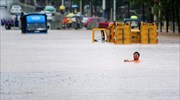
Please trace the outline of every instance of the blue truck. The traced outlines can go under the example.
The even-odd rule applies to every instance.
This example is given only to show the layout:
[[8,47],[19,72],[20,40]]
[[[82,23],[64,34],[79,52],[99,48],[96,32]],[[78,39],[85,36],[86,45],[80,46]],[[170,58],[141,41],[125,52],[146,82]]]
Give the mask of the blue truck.
[[37,13],[33,13],[25,14],[25,16],[22,12],[21,17],[21,29],[22,33],[47,33],[48,31],[47,21],[47,17],[46,14]]

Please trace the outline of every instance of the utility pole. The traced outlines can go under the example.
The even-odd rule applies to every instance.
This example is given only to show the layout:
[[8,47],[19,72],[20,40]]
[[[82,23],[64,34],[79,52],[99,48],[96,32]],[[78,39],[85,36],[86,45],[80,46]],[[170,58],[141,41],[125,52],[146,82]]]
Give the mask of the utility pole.
[[48,0],[46,0],[46,5],[48,5]]
[[113,15],[113,20],[116,21],[116,0],[114,0],[114,7],[113,11],[114,15],[113,13],[114,17]]
[[80,0],[80,14],[82,14],[82,0]]
[[[159,18],[160,20],[158,22],[158,27],[160,33],[161,31],[161,26],[162,28],[161,23],[161,11],[162,10],[158,9]],[[161,3],[159,1],[159,6],[161,6]]]
[[62,4],[60,5],[64,6],[64,0],[61,1]]
[[105,18],[105,14],[106,4],[106,0],[103,0],[102,4],[103,14],[104,19]]
[[38,6],[37,1],[38,0],[33,0],[35,6]]

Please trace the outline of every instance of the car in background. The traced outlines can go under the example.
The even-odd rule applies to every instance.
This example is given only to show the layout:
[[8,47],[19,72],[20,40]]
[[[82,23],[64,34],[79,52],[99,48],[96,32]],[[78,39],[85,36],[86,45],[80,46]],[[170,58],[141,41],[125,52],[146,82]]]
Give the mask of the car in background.
[[99,28],[107,28],[111,22],[106,19],[102,17],[100,17],[99,20]]
[[102,17],[89,17],[87,21],[87,22],[84,23],[84,27],[88,28],[86,29],[99,28],[107,28],[110,22],[106,19]]
[[84,25],[85,21],[86,23],[89,17],[85,16],[83,16],[82,22]]
[[48,5],[49,6],[45,6],[44,11],[48,11],[52,13],[53,17],[54,16],[56,12],[56,8],[52,6]]
[[82,23],[84,24],[86,21],[87,23],[87,21],[89,17],[88,17],[84,15],[77,14],[72,17],[72,22],[76,22],[76,18],[79,17],[80,18]]
[[7,10],[7,1],[3,0],[1,0],[0,3],[0,7],[5,7]]
[[52,21],[53,17],[51,12],[49,11],[42,11],[39,13],[46,14],[47,18],[48,21]]
[[21,14],[22,10],[21,6],[19,5],[12,5],[11,9],[10,10],[11,14]]

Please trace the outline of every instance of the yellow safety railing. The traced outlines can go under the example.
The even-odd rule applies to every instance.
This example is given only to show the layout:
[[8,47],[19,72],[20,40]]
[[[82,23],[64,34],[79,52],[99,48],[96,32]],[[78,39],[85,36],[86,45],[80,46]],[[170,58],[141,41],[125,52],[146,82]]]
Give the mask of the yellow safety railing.
[[112,43],[119,44],[130,44],[134,43],[149,44],[156,44],[158,42],[157,35],[157,25],[154,23],[144,23],[142,22],[140,27],[140,31],[139,29],[131,29],[131,25],[128,23],[116,23],[118,24],[110,23],[108,27],[109,28],[93,28],[92,31],[92,42],[95,42],[95,31],[99,31],[101,32],[102,40]]

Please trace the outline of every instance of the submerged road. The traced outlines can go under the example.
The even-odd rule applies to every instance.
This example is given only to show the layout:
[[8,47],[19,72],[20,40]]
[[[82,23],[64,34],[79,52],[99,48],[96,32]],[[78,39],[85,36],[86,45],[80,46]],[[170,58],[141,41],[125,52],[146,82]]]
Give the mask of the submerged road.
[[[1,30],[1,66],[0,64],[1,74],[0,99],[3,100],[179,100],[179,66],[180,62],[179,53],[180,46],[178,36],[173,37],[164,35],[159,36],[160,43],[156,45],[143,45],[139,44],[123,45],[114,45],[116,44],[98,42],[92,43],[91,40],[91,31],[81,30],[76,31],[74,30],[50,30],[48,34],[23,34],[18,30]],[[140,58],[143,61],[139,63],[126,63],[122,61],[125,59],[131,59],[134,51],[138,51],[142,54]]]

